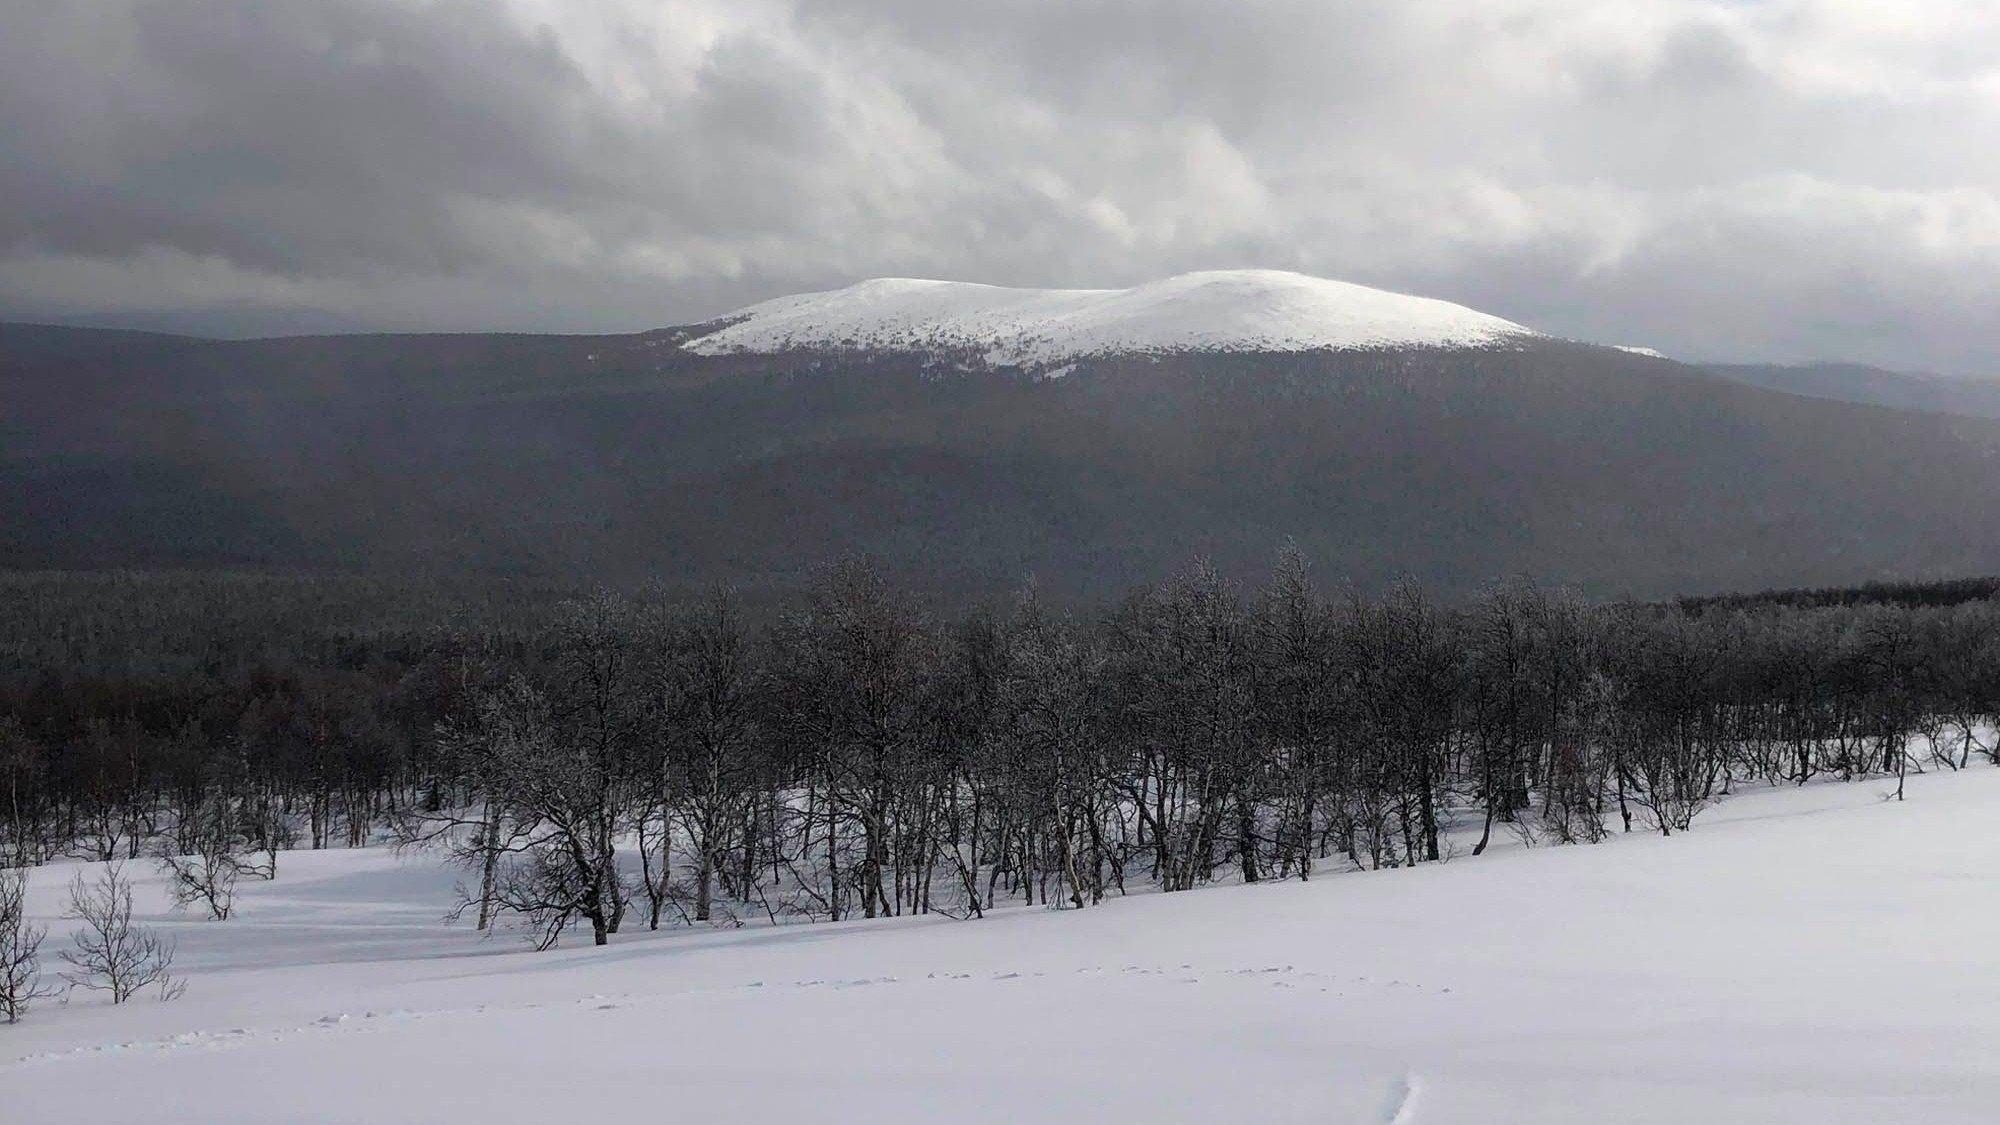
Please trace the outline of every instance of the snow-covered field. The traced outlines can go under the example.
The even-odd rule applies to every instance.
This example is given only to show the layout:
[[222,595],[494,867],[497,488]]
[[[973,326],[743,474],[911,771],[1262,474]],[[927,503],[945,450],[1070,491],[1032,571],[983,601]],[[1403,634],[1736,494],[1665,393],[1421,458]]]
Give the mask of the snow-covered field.
[[[1884,802],[1884,782],[1748,792],[1705,814],[1687,836],[1631,835],[1597,847],[1518,848],[1412,869],[1133,898],[1077,913],[1015,908],[972,923],[927,919],[620,935],[609,948],[568,947],[543,955],[442,924],[453,873],[379,850],[286,854],[276,883],[245,883],[232,921],[202,922],[169,914],[155,881],[143,889],[153,920],[175,932],[191,985],[179,1002],[47,1004],[0,1037],[0,1121],[51,1125],[73,1122],[1038,1121],[1478,1123],[1995,1122],[2000,1110],[2000,770],[1912,778],[1908,803]],[[30,897],[63,941],[55,910],[68,869],[37,870]]]
[[875,279],[837,290],[778,298],[732,313],[728,326],[683,345],[700,354],[767,353],[799,348],[975,351],[992,364],[1043,365],[1108,353],[1228,350],[1285,351],[1387,347],[1483,346],[1538,334],[1518,324],[1451,303],[1283,271],[1229,270],[1189,273],[1128,289],[1092,290],[1028,289],[902,278]]

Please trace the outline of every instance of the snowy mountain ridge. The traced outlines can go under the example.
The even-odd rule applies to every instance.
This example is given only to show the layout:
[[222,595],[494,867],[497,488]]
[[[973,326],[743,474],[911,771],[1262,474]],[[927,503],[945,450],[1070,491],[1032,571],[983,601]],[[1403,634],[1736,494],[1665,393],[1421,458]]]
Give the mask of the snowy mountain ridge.
[[1111,354],[1235,351],[1279,352],[1424,347],[1465,348],[1495,346],[1542,335],[1525,326],[1449,302],[1278,270],[1225,270],[1188,273],[1127,289],[1020,289],[969,283],[899,278],[872,279],[841,289],[783,297],[750,306],[719,320],[723,326],[681,345],[697,355],[764,354],[803,349],[977,352],[991,365],[1037,366]]

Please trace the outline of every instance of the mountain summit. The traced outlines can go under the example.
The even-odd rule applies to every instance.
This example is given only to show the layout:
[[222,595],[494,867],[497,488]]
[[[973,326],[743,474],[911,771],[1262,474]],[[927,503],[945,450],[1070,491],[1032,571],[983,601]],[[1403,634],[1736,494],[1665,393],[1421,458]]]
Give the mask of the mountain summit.
[[1033,366],[1112,354],[1236,351],[1283,352],[1428,347],[1486,347],[1541,335],[1517,323],[1447,302],[1274,269],[1190,272],[1128,289],[1025,289],[956,282],[895,278],[872,279],[842,289],[783,297],[750,306],[715,322],[722,326],[686,342],[685,349],[701,355],[768,354],[796,350],[827,350],[974,353],[990,364]]

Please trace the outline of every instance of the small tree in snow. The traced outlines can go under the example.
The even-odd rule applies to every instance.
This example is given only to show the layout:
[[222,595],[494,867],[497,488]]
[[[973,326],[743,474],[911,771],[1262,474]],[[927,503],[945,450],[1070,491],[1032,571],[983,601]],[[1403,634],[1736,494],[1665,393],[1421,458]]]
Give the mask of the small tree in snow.
[[87,882],[80,873],[71,881],[68,918],[80,923],[70,948],[60,955],[71,968],[61,975],[72,986],[111,993],[113,1004],[122,1003],[149,986],[158,985],[162,1000],[177,999],[184,990],[185,982],[170,974],[175,949],[154,931],[132,925],[133,901],[131,885],[117,864],[107,864],[99,881]]
[[169,891],[178,907],[185,908],[198,902],[204,904],[213,920],[226,920],[232,912],[235,883],[250,866],[237,851],[238,839],[233,804],[225,797],[214,798],[189,814],[198,823],[182,834],[192,851],[187,855],[163,855],[158,862],[167,878]]
[[12,1024],[24,1016],[33,1001],[54,995],[54,989],[40,983],[39,948],[47,928],[28,924],[25,913],[25,890],[28,872],[24,869],[0,870],[0,1020]]

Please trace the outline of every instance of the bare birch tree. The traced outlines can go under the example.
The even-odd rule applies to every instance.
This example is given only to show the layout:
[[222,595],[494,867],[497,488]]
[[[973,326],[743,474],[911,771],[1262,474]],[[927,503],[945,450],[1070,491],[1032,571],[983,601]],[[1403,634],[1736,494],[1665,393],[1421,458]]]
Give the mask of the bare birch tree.
[[60,955],[69,968],[61,974],[71,986],[109,993],[114,1004],[126,1002],[148,987],[157,986],[163,1000],[177,999],[186,985],[170,972],[175,953],[174,944],[149,928],[133,925],[133,889],[118,864],[105,864],[98,879],[88,882],[81,873],[74,877],[69,889],[69,908],[65,916],[79,924],[70,947]]
[[57,990],[41,980],[39,949],[46,936],[46,927],[27,922],[25,897],[28,875],[26,868],[0,869],[0,1015],[10,1025],[25,1016],[35,1001],[55,995]]

